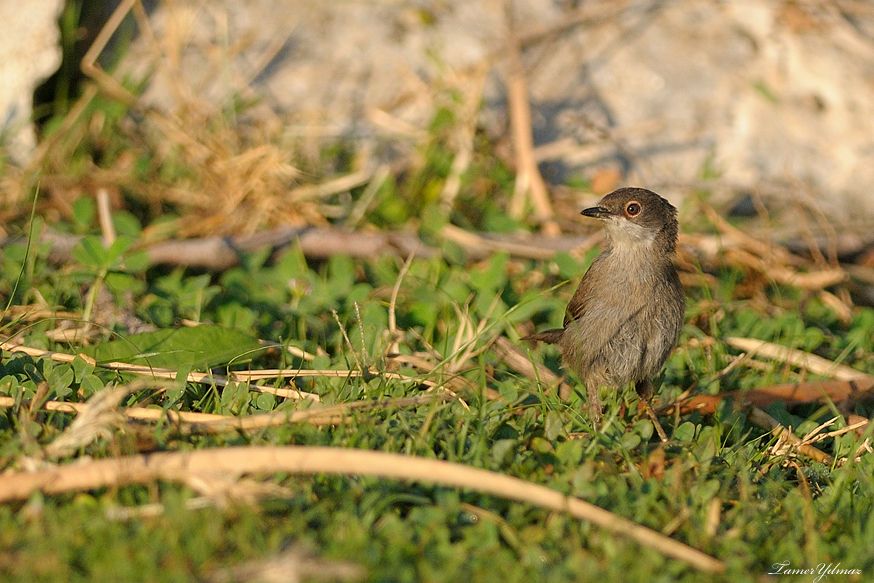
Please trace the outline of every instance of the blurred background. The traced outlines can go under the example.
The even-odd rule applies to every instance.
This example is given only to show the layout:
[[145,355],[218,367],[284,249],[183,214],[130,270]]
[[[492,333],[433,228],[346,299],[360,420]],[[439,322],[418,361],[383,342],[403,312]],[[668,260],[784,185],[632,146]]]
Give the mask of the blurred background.
[[27,212],[37,182],[42,193],[40,211],[49,220],[70,215],[74,200],[105,187],[115,207],[125,207],[149,222],[160,216],[173,223],[165,231],[181,237],[251,233],[277,225],[326,225],[422,228],[422,224],[446,222],[477,231],[541,230],[547,236],[586,229],[578,208],[621,185],[642,185],[657,191],[684,208],[684,222],[693,228],[700,213],[688,200],[706,200],[724,215],[753,217],[750,228],[787,244],[828,239],[838,253],[863,253],[874,227],[874,4],[866,0],[694,0],[667,2],[654,0],[310,1],[304,0],[99,2],[46,0],[22,10],[19,2],[2,0],[0,116],[4,157],[0,201],[6,224]]

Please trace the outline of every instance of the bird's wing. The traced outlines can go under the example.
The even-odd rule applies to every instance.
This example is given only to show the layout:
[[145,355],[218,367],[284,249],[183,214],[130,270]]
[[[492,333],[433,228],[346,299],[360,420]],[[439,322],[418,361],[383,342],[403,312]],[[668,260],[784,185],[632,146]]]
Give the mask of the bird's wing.
[[581,318],[585,314],[587,302],[585,297],[581,292],[583,285],[581,284],[567,306],[566,312],[564,317],[563,326],[565,328],[573,321]]
[[594,359],[608,343],[616,340],[617,336],[627,333],[629,321],[636,319],[647,303],[640,293],[631,293],[606,272],[607,265],[601,261],[603,255],[598,257],[584,277],[567,307],[564,322],[565,330],[571,325],[584,343],[583,351]]
[[566,328],[570,322],[582,318],[591,302],[593,297],[592,290],[593,285],[600,279],[599,273],[603,268],[601,262],[603,255],[599,255],[595,260],[583,277],[578,287],[570,301],[567,307],[564,319],[563,326]]

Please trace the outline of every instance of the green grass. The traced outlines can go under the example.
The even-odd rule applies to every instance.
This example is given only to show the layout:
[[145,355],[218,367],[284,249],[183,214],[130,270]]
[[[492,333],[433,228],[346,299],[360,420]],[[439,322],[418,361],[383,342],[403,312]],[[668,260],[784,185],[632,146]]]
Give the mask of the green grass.
[[[580,274],[585,266],[560,258],[552,262],[521,261],[498,255],[475,265],[439,259],[414,261],[402,282],[396,307],[402,354],[432,352],[432,361],[451,364],[464,344],[483,349],[459,369],[472,388],[457,401],[355,414],[352,423],[331,427],[292,425],[244,434],[186,438],[167,424],[123,426],[73,456],[109,457],[143,450],[186,450],[233,445],[327,445],[378,450],[453,461],[522,478],[586,500],[701,549],[727,562],[726,581],[754,580],[782,560],[802,568],[829,562],[874,573],[870,542],[874,537],[874,456],[830,468],[803,458],[787,466],[767,452],[774,439],[726,406],[716,415],[662,419],[671,438],[661,463],[650,423],[633,419],[634,396],[616,394],[607,400],[607,429],[592,435],[579,393],[565,404],[550,389],[510,371],[486,344],[496,334],[518,339],[517,325],[558,323],[572,287],[561,283]],[[184,502],[197,494],[179,484],[163,483],[53,496],[34,495],[25,503],[0,505],[0,578],[33,581],[191,580],[204,578],[216,570],[302,543],[325,557],[359,562],[373,581],[544,580],[711,580],[684,564],[565,515],[470,492],[367,478],[268,476],[267,481],[289,488],[289,495],[214,509],[188,510]],[[94,282],[105,285],[117,308],[161,329],[173,328],[183,317],[239,330],[244,336],[302,348],[319,356],[309,364],[273,348],[230,359],[219,341],[214,349],[224,355],[217,369],[291,367],[350,369],[387,366],[389,299],[402,263],[389,257],[362,264],[343,257],[312,265],[293,247],[269,263],[262,254],[215,277],[140,266],[127,251],[103,257],[80,249],[73,264],[54,268],[37,245],[19,289],[19,304],[40,296],[51,306],[81,313]],[[799,379],[799,373],[776,364],[764,371],[740,367],[719,378],[732,352],[718,340],[729,335],[752,336],[807,350],[874,373],[874,310],[857,308],[852,324],[845,326],[824,306],[791,290],[770,290],[778,307],[767,317],[732,297],[731,274],[726,274],[717,316],[703,301],[711,295],[693,291],[683,339],[666,366],[661,396],[668,400],[690,386],[700,393],[745,389]],[[5,352],[0,367],[0,393],[27,402],[45,381],[51,400],[82,401],[108,384],[128,382],[128,377],[94,367],[81,359],[69,365]],[[162,397],[143,389],[127,398],[127,406],[145,402],[171,409],[237,415],[294,408],[298,404],[244,389],[174,383]],[[41,411],[29,416],[24,405],[0,413],[0,464],[16,470],[72,423],[71,415]],[[377,377],[368,380],[319,378],[295,381],[328,403],[420,394],[421,386]],[[81,348],[45,336],[59,324],[50,318],[27,323],[9,316],[2,333],[20,333],[25,344],[75,354]],[[827,405],[771,409],[771,413],[801,433],[833,414]],[[0,292],[11,293],[25,256],[24,242],[6,249]],[[111,508],[161,502],[165,512],[150,518],[112,519]],[[839,457],[856,448],[861,439],[845,435],[820,445]],[[136,341],[122,326],[107,327],[98,343]],[[546,348],[530,356],[557,370],[557,354]],[[718,339],[710,348],[688,341],[706,335]],[[485,399],[484,388],[497,389],[501,400]],[[853,411],[870,418],[871,407],[854,405]],[[412,376],[437,378],[414,369],[399,369]],[[482,333],[471,337],[465,318],[474,329],[483,321]],[[165,367],[174,358],[156,354]]]
[[[442,251],[441,258],[414,260],[399,285],[396,338],[388,335],[390,300],[404,262],[386,257],[363,263],[340,256],[314,263],[292,246],[271,259],[266,251],[246,255],[241,265],[217,274],[147,265],[137,246],[164,233],[250,227],[248,210],[287,196],[289,176],[253,162],[251,183],[231,222],[199,222],[247,171],[225,161],[265,144],[276,148],[278,164],[291,156],[280,136],[238,128],[234,117],[204,120],[193,106],[182,124],[199,147],[189,151],[150,118],[155,112],[134,112],[107,97],[97,95],[66,128],[58,110],[43,128],[51,146],[40,167],[41,185],[64,204],[39,203],[33,222],[23,204],[5,231],[21,239],[5,245],[0,260],[0,299],[14,307],[26,305],[69,311],[76,317],[24,319],[20,311],[4,311],[0,335],[38,349],[140,362],[185,372],[208,365],[215,371],[279,368],[389,370],[391,344],[438,367],[430,373],[402,364],[396,371],[418,380],[437,380],[458,372],[468,388],[456,390],[462,399],[354,413],[349,423],[324,427],[295,424],[243,433],[190,437],[168,423],[122,423],[59,463],[153,451],[188,451],[214,447],[257,445],[322,445],[383,451],[456,462],[520,478],[573,495],[709,553],[727,564],[726,574],[714,577],[566,515],[469,491],[371,478],[273,475],[258,479],[287,489],[284,495],[190,510],[198,491],[171,481],[48,496],[0,505],[0,581],[203,581],[219,569],[302,545],[324,558],[363,564],[370,581],[754,581],[782,561],[800,569],[831,563],[862,571],[859,582],[874,575],[874,455],[851,456],[866,437],[846,434],[817,445],[846,463],[829,467],[802,457],[790,461],[770,454],[775,439],[726,403],[714,414],[662,418],[670,443],[659,445],[650,422],[635,418],[636,396],[618,393],[607,397],[604,431],[592,432],[579,390],[563,403],[553,389],[513,372],[488,344],[499,334],[521,346],[535,362],[559,372],[558,355],[552,347],[533,350],[517,341],[521,333],[560,324],[575,282],[594,258],[594,249],[581,262],[565,253],[538,263],[500,254],[472,263],[460,248],[441,239],[438,229],[448,222],[469,229],[511,232],[527,226],[504,214],[514,175],[478,133],[472,160],[452,209],[442,208],[439,197],[455,154],[447,145],[457,120],[449,108],[438,112],[414,163],[385,180],[358,218],[375,227],[417,229],[422,238]],[[814,295],[771,285],[754,303],[739,296],[744,273],[726,268],[711,289],[691,289],[682,339],[665,367],[659,398],[667,403],[688,389],[697,394],[740,391],[809,377],[783,364],[725,369],[736,353],[721,341],[728,336],[753,337],[812,352],[874,374],[874,309],[857,307],[847,325]],[[73,415],[29,407],[32,399],[83,402],[107,386],[131,383],[133,377],[94,366],[82,357],[66,364],[4,351],[0,363],[0,397],[15,399],[15,406],[0,410],[0,471],[20,471],[39,464],[45,447],[71,426]],[[238,416],[297,409],[301,403],[254,391],[240,382],[226,386],[166,381],[164,393],[141,387],[122,404]],[[422,384],[375,375],[371,378],[305,378],[292,381],[302,390],[317,393],[325,404],[418,395]],[[101,244],[89,177],[98,170],[101,184],[111,178],[127,210],[113,216],[119,239],[109,250]],[[769,413],[801,435],[837,413],[830,404],[768,407]],[[303,178],[352,172],[357,152],[341,143],[308,163],[299,160]],[[53,264],[38,235],[48,222],[53,229],[85,237],[65,265]],[[58,328],[82,326],[82,318],[95,321],[88,348],[56,336]],[[364,188],[328,201],[337,223],[347,221]],[[158,503],[164,507],[156,516],[118,518],[116,510]],[[163,337],[189,320],[211,326]],[[871,401],[839,411],[872,417]],[[292,355],[288,346],[316,355],[310,362]],[[158,329],[150,337],[133,333],[138,325]],[[194,192],[208,202],[201,207],[185,198]],[[38,179],[21,175],[22,191]]]

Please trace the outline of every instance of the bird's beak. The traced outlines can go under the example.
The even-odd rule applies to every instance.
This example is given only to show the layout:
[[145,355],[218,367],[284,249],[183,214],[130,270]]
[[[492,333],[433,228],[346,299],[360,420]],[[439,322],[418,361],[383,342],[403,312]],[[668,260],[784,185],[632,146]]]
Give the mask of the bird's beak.
[[600,206],[594,206],[596,207],[587,208],[581,211],[581,215],[594,218],[601,219],[611,216],[611,212],[607,208]]

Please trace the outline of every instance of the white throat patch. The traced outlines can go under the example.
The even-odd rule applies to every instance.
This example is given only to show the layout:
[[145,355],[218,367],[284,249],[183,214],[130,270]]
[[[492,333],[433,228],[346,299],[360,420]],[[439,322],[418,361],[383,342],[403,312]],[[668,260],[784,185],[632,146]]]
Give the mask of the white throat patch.
[[650,247],[654,241],[657,233],[653,231],[626,219],[617,217],[611,217],[606,222],[606,228],[610,237],[616,245],[630,244],[639,245]]

